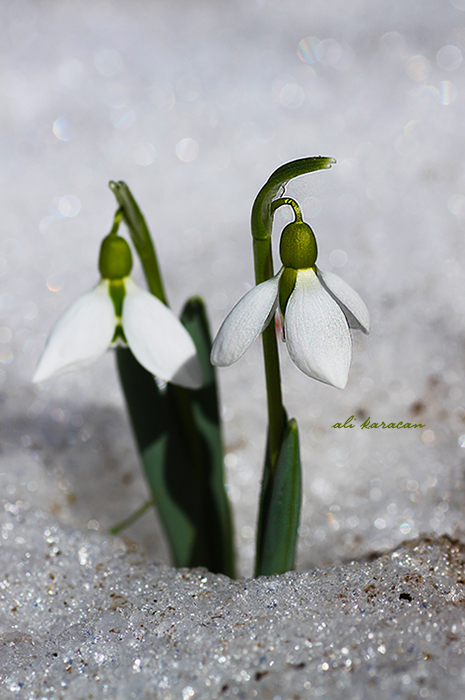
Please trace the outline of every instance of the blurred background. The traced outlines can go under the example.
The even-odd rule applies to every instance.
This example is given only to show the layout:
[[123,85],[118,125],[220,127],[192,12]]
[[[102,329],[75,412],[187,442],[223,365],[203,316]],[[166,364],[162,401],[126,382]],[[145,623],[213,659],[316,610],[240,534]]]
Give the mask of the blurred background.
[[[110,228],[116,205],[108,180],[126,180],[143,211],[153,233],[171,305],[177,313],[190,295],[199,294],[206,300],[213,333],[234,303],[254,283],[249,218],[254,197],[275,167],[301,156],[326,155],[338,160],[331,170],[297,179],[286,190],[300,202],[319,242],[319,267],[339,274],[361,294],[372,315],[372,335],[354,334],[354,356],[348,387],[342,392],[307,378],[292,365],[282,344],[284,393],[288,412],[299,421],[304,469],[304,499],[298,566],[300,570],[387,549],[422,532],[462,534],[465,518],[464,256],[465,206],[464,128],[465,84],[465,0],[237,0],[233,2],[120,0],[99,2],[3,0],[0,11],[0,379],[1,495],[8,506],[49,510],[80,527],[104,531],[136,509],[147,496],[120,391],[112,351],[87,370],[31,386],[31,376],[52,325],[68,304],[98,281],[97,263],[100,241]],[[241,573],[251,575],[257,502],[264,450],[266,414],[260,343],[256,344],[237,365],[219,371],[227,452],[227,484],[234,508]],[[124,533],[154,560],[168,561],[167,549],[153,511]],[[359,429],[367,416],[373,421],[422,423],[426,427],[407,430]],[[358,420],[356,429],[332,429],[352,415]],[[290,214],[278,212],[275,240]],[[143,284],[139,267],[133,274]]]

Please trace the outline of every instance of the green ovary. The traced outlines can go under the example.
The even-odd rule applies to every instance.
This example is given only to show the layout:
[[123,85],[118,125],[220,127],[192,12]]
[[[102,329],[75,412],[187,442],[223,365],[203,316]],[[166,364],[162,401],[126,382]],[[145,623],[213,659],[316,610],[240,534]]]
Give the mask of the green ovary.
[[316,240],[313,231],[309,225],[300,221],[296,221],[286,226],[282,233],[280,243],[280,257],[285,268],[292,268],[295,270],[312,268],[316,261],[318,252]]
[[114,234],[110,234],[103,239],[101,246],[99,260],[99,270],[102,278],[112,280],[119,280],[130,275],[133,263],[131,250],[126,240]]

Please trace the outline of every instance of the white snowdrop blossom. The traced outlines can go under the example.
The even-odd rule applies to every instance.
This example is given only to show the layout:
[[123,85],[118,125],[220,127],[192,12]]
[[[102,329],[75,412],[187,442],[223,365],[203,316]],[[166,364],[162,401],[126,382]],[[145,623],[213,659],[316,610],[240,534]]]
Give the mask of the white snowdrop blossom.
[[[201,370],[197,359],[195,347],[190,335],[172,311],[155,296],[141,289],[129,276],[118,277],[118,271],[109,278],[102,275],[101,281],[90,291],[80,296],[64,313],[58,320],[51,332],[33,377],[33,382],[41,382],[56,375],[92,365],[111,345],[118,343],[127,344],[138,361],[144,368],[162,380],[190,388],[198,388],[202,385]],[[122,266],[125,273],[132,265],[132,257],[129,264]],[[122,241],[126,242],[118,236],[118,243]]]
[[[356,328],[369,333],[369,313],[360,296],[340,277],[330,272],[323,272],[315,266],[317,250],[312,230],[305,224],[298,222],[301,230],[305,226],[312,234],[305,230],[305,245],[299,240],[300,250],[290,252],[290,245],[284,234],[295,234],[295,222],[284,229],[280,249],[283,266],[277,275],[251,289],[234,307],[224,321],[213,344],[211,359],[212,364],[219,366],[228,366],[237,361],[272,321],[278,306],[284,319],[283,336],[291,358],[298,368],[308,376],[341,389],[346,386],[351,359],[351,337],[349,328]],[[309,239],[313,247],[309,252]]]

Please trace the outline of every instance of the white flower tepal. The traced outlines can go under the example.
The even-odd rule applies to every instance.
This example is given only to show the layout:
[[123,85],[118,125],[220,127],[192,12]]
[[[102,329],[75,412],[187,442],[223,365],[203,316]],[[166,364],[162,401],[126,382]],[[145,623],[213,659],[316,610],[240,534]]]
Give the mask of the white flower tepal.
[[239,360],[249,347],[260,335],[273,317],[277,307],[280,274],[254,287],[242,297],[225,319],[214,341],[211,354],[211,361],[214,366],[228,366]]
[[166,381],[193,389],[198,388],[202,385],[201,369],[197,358],[195,345],[190,335],[172,311],[153,295],[139,288],[130,277],[125,279],[126,294],[123,303],[122,326],[129,347],[140,364],[153,374]]
[[61,373],[87,367],[99,358],[109,347],[115,332],[115,318],[114,307],[108,291],[109,280],[103,280],[92,290],[80,296],[63,314],[56,323],[48,339],[33,377],[33,382],[39,382]]
[[298,270],[295,287],[287,304],[284,323],[285,336],[289,353],[293,361],[301,371],[313,378],[341,389],[346,386],[351,359],[351,339],[347,321],[341,308],[327,292],[319,281],[314,269]]
[[[130,256],[122,266],[113,265],[114,270],[108,273],[111,278],[104,276],[94,289],[80,296],[61,316],[52,330],[40,359],[33,378],[33,382],[41,382],[53,376],[89,366],[99,358],[115,342],[125,341],[140,364],[162,380],[190,388],[199,388],[202,383],[201,372],[192,338],[173,312],[155,296],[143,290],[128,276],[117,277],[122,271],[128,273],[132,264]],[[101,271],[106,269],[101,259]],[[119,248],[121,242],[125,240],[118,237]]]

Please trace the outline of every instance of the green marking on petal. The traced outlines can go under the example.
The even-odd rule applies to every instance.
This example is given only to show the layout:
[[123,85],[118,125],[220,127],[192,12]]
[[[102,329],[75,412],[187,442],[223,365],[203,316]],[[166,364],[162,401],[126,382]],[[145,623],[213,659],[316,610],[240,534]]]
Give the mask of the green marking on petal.
[[280,243],[280,255],[283,265],[287,268],[293,268],[296,270],[310,268],[315,264],[318,252],[316,239],[310,226],[304,222],[300,221],[295,221],[285,227],[282,233]]
[[115,344],[119,340],[121,340],[124,345],[128,345],[128,344],[123,328],[121,324],[118,324],[115,329],[115,332],[112,339],[111,344]]
[[121,320],[122,316],[123,301],[125,296],[125,287],[123,279],[109,279],[109,294],[112,300],[114,307],[115,311],[115,315],[117,319]]
[[284,318],[286,307],[291,294],[295,287],[297,276],[297,270],[290,267],[285,267],[279,281],[279,307],[283,318]]

